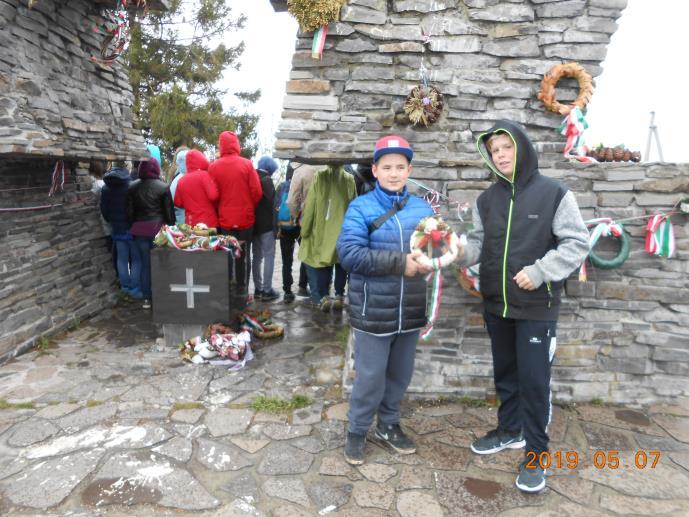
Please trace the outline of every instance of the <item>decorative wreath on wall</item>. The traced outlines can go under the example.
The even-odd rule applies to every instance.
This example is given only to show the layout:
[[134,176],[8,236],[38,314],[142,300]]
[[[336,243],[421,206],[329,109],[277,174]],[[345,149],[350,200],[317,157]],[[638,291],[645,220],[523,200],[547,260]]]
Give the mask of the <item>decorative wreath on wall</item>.
[[[587,221],[587,227],[595,226],[591,234],[589,243],[590,247],[589,258],[592,265],[601,269],[613,269],[619,267],[626,261],[629,256],[630,250],[630,243],[628,235],[624,230],[623,225],[609,219],[603,218]],[[599,256],[595,251],[596,245],[600,237],[610,237],[618,241],[620,246],[617,255],[610,259],[605,259]]]
[[316,30],[331,22],[339,20],[339,15],[341,7],[345,4],[347,0],[287,0],[288,12],[297,19],[302,31],[307,32],[311,32]]
[[404,106],[404,110],[413,125],[422,125],[426,127],[434,123],[439,119],[443,109],[443,96],[435,87],[420,85],[413,88],[411,92],[408,96]]
[[[590,100],[593,94],[594,90],[592,83],[592,77],[580,64],[573,62],[553,66],[545,75],[541,83],[540,91],[538,97],[543,103],[547,110],[563,115],[567,115],[574,107],[578,107],[583,110]],[[573,103],[569,105],[563,105],[557,101],[555,93],[555,87],[557,83],[562,77],[571,77],[577,79],[579,86],[579,94]]]

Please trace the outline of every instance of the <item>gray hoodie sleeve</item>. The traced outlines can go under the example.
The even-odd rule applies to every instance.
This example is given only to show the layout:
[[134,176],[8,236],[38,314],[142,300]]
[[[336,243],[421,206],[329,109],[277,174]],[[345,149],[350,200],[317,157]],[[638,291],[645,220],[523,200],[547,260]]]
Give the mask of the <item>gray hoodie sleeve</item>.
[[479,259],[484,237],[484,231],[478,208],[475,201],[472,208],[472,218],[473,228],[467,235],[467,241],[462,254],[458,259],[459,266],[472,266],[476,264]]
[[562,199],[557,209],[553,220],[552,229],[558,243],[557,248],[549,251],[532,265],[523,268],[537,289],[545,281],[559,281],[568,277],[573,271],[579,267],[588,254],[589,250],[589,233],[584,223],[574,195],[571,191],[568,191]]

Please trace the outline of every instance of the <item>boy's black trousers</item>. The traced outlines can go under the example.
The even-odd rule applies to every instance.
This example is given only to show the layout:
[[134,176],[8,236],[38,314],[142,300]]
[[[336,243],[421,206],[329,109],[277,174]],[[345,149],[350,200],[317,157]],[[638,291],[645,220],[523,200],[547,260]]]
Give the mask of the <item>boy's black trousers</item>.
[[551,374],[551,366],[556,346],[556,321],[542,321],[504,318],[485,312],[484,317],[491,342],[496,393],[501,403],[498,412],[498,428],[510,432],[523,431],[526,442],[526,451],[533,451],[537,453],[548,451],[548,441],[547,428],[552,413],[550,384]]

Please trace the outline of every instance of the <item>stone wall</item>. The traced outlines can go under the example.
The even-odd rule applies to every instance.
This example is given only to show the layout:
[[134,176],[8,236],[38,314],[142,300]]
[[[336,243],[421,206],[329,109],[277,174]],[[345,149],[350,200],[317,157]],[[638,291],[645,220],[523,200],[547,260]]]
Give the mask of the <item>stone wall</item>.
[[90,61],[92,56],[99,56],[103,36],[92,31],[101,20],[99,14],[104,4],[90,0],[52,1],[38,0],[30,10],[25,0],[0,0],[0,108],[0,155],[29,155],[39,157],[62,157],[88,159],[140,158],[146,156],[143,136],[134,126],[131,89],[128,82],[127,72],[120,59],[110,67]]
[[10,357],[31,347],[41,335],[57,332],[101,311],[114,303],[117,292],[112,257],[107,248],[87,170],[88,164],[68,165],[64,191],[48,197],[54,161],[41,159],[17,160],[2,158],[0,165],[0,364]]
[[[560,179],[574,191],[585,219],[604,217],[619,219],[642,217],[622,224],[631,237],[631,256],[620,268],[608,270],[597,269],[588,264],[588,282],[579,282],[575,272],[566,283],[566,293],[559,320],[557,339],[558,344],[553,373],[554,399],[561,401],[587,401],[601,399],[607,402],[638,404],[667,400],[680,395],[689,396],[689,215],[680,213],[672,216],[677,242],[677,255],[670,259],[649,256],[644,250],[646,216],[662,211],[669,212],[678,201],[689,196],[689,164],[606,164],[582,165],[561,162],[541,170],[544,174]],[[490,341],[483,326],[480,300],[462,290],[451,272],[447,270],[439,320],[432,340],[419,344],[416,371],[410,391],[415,394],[452,393],[482,398],[493,393]],[[468,202],[490,184],[488,169],[475,169],[470,179],[452,183],[452,198]],[[605,238],[598,248],[602,256],[613,256],[618,244]],[[454,226],[461,230],[467,227],[455,219]],[[346,374],[346,384],[351,383],[351,369]]]
[[[462,178],[463,166],[474,166],[476,157],[473,134],[490,126],[496,118],[508,118],[525,124],[540,151],[556,156],[565,142],[553,133],[563,117],[545,111],[537,96],[544,73],[557,63],[579,61],[595,78],[603,72],[600,66],[627,0],[529,0],[508,2],[495,0],[348,0],[340,15],[340,22],[331,23],[322,60],[311,58],[312,33],[298,33],[276,146],[277,156],[312,163],[342,163],[370,161],[374,141],[386,132],[406,136],[415,148],[415,177],[435,182],[435,186]],[[431,83],[444,94],[446,107],[440,120],[427,128],[411,128],[402,108],[408,94],[419,82],[419,69],[423,59]],[[571,78],[558,84],[558,99],[574,100],[579,90]],[[272,1],[275,8],[282,10],[284,2]],[[424,44],[424,33],[430,35],[430,43]]]

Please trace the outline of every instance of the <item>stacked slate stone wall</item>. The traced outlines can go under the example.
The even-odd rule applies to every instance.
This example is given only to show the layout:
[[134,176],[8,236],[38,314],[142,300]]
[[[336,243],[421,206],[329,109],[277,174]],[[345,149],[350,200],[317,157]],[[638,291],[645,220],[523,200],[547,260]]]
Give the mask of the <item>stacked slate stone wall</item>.
[[[670,400],[674,397],[689,395],[689,215],[682,213],[672,215],[677,247],[676,256],[670,259],[651,256],[644,249],[645,227],[648,215],[679,210],[678,201],[689,196],[689,164],[602,164],[584,165],[561,162],[541,170],[544,174],[561,180],[575,193],[584,218],[607,217],[620,220],[640,217],[623,223],[631,242],[631,254],[620,268],[604,270],[587,264],[588,282],[580,282],[576,272],[567,280],[559,322],[552,384],[555,401],[589,401],[597,399],[613,403],[640,404]],[[449,393],[481,398],[494,396],[490,342],[484,327],[480,300],[460,288],[453,271],[446,271],[439,321],[430,341],[419,343],[416,372],[410,390],[414,394]],[[463,202],[470,201],[491,183],[488,169],[475,169],[480,179],[453,182],[451,196]],[[617,253],[619,243],[603,238],[596,249],[601,256],[612,257]],[[462,231],[470,226],[471,214],[466,214],[464,223],[454,219],[454,226]],[[351,355],[345,379],[348,387],[352,380]],[[445,208],[444,215],[452,220],[452,214]]]
[[143,136],[134,126],[131,91],[126,70],[120,59],[111,67],[93,62],[91,56],[99,56],[103,36],[93,30],[102,20],[99,10],[105,5],[91,0],[51,1],[38,0],[30,10],[26,0],[0,0],[0,155],[25,155],[51,157],[122,159],[146,157]]
[[116,298],[115,276],[111,255],[107,247],[87,169],[89,164],[68,164],[63,192],[48,197],[54,160],[34,159],[2,159],[0,166],[0,363],[34,345],[40,336],[51,334],[74,325],[112,305]]

